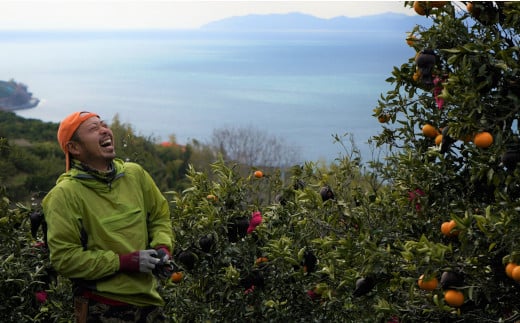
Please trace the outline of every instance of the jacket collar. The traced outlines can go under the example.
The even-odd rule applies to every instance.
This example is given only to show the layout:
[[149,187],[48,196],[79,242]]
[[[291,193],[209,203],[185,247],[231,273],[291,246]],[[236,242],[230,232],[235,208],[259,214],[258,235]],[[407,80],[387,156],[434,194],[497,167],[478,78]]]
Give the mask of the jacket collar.
[[90,176],[79,176],[85,178],[94,178],[102,182],[108,183],[113,181],[116,178],[117,170],[113,161],[111,163],[109,167],[110,169],[105,172],[94,169],[83,163],[77,160],[73,159],[71,161],[71,168],[81,171],[79,175],[83,174],[87,174]]

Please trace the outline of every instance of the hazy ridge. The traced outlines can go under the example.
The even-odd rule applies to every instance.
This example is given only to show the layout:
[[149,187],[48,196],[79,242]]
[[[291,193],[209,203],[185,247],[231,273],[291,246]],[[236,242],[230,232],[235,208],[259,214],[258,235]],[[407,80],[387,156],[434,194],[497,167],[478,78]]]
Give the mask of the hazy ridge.
[[298,13],[290,13],[288,14],[272,14],[262,15],[258,14],[232,17],[209,23],[203,26],[202,29],[220,31],[286,31],[290,30],[295,31],[299,30],[304,31],[314,30],[327,31],[360,31],[364,32],[377,31],[401,31],[417,24],[422,25],[432,23],[427,18],[420,16],[410,16],[403,14],[389,13],[367,16],[352,18],[341,16],[329,19],[324,19],[309,15]]

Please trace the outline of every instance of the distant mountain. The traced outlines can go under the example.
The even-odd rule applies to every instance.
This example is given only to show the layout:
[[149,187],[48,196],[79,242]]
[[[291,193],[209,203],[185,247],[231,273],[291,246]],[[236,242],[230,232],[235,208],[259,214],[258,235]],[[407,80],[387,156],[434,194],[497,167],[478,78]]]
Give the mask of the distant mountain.
[[308,31],[312,30],[329,31],[378,31],[407,30],[418,24],[427,26],[431,25],[431,20],[418,15],[410,16],[404,14],[390,13],[352,18],[341,16],[329,19],[324,19],[309,15],[298,13],[290,13],[286,14],[276,14],[260,15],[258,14],[232,17],[206,24],[202,27],[204,30],[227,31]]

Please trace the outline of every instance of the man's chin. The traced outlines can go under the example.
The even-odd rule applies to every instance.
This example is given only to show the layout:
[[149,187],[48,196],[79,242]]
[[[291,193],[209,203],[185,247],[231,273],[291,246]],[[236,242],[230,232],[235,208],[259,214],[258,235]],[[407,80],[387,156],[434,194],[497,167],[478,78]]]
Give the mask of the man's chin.
[[105,154],[105,156],[104,157],[107,162],[112,162],[116,157],[115,150],[113,153],[109,153]]

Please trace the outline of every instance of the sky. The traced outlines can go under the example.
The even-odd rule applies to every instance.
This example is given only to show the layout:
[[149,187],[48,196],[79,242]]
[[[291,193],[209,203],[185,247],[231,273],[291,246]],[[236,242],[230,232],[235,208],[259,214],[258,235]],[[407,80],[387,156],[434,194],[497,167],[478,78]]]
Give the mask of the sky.
[[232,17],[253,14],[285,13],[298,12],[326,19],[340,16],[355,17],[390,12],[402,13],[410,15],[414,14],[412,9],[404,7],[404,1],[266,1],[228,1],[212,0],[208,1],[138,0],[23,0],[0,0],[0,30],[54,30],[59,29],[76,30],[161,29],[193,29],[198,28],[210,22]]

